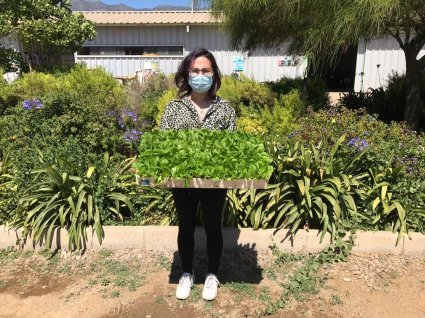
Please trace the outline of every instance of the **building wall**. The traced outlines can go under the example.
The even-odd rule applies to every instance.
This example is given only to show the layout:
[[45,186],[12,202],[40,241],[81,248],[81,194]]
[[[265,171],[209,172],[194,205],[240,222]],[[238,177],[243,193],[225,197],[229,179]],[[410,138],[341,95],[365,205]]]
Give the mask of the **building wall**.
[[16,50],[17,51],[21,51],[22,49],[21,43],[19,41],[16,36],[17,35],[12,35],[10,36],[0,37],[0,46],[6,48],[11,48]]
[[[364,91],[370,88],[377,88],[381,86],[386,86],[389,76],[394,72],[401,74],[405,74],[405,56],[398,43],[393,37],[389,36],[387,37],[377,38],[367,41],[361,40],[359,44],[357,58],[355,84],[355,92]],[[417,57],[419,58],[425,55],[425,46]]]
[[183,56],[149,57],[130,55],[83,55],[75,55],[76,62],[84,62],[90,67],[103,66],[117,77],[134,76],[135,72],[143,69],[145,61],[159,61],[160,70],[167,74],[176,72],[179,63],[193,48],[204,47],[212,51],[223,74],[230,75],[233,71],[233,57],[244,56],[244,74],[259,81],[265,81],[276,80],[284,76],[291,77],[303,77],[307,63],[301,58],[297,66],[279,66],[279,62],[285,59],[294,59],[287,53],[286,46],[278,49],[264,51],[258,50],[248,56],[248,52],[242,52],[231,49],[227,37],[217,26],[209,25],[190,25],[187,33],[187,25],[169,25],[164,26],[97,26],[97,37],[92,41],[87,41],[84,46],[122,46],[155,45],[183,46]]

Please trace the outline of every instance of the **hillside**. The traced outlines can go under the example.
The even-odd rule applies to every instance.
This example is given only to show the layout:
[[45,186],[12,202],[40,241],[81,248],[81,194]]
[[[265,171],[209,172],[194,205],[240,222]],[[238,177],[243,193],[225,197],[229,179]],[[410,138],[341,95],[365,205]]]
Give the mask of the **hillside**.
[[99,0],[72,0],[72,5],[71,7],[73,11],[137,11],[141,10],[150,11],[181,11],[190,10],[189,7],[180,6],[166,5],[157,6],[152,9],[136,9],[131,7],[124,4],[110,5],[106,4]]

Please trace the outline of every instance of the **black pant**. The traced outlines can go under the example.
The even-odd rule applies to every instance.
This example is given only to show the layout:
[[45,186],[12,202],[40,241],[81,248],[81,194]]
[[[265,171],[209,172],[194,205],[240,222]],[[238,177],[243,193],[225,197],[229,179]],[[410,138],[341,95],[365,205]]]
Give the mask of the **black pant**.
[[193,269],[194,234],[196,223],[196,215],[199,201],[200,202],[202,211],[202,218],[207,237],[208,268],[208,272],[217,275],[223,248],[222,223],[222,216],[227,190],[223,189],[183,189],[177,188],[172,190],[173,197],[179,221],[178,244],[178,248],[183,272],[192,273]]

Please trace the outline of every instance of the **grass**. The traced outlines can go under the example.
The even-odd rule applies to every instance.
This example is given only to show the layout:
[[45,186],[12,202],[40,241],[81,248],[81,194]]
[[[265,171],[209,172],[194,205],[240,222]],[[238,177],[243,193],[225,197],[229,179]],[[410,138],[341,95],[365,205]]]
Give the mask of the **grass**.
[[[90,279],[88,285],[93,286],[99,285],[103,287],[112,286],[114,287],[125,288],[132,292],[136,291],[138,287],[142,286],[145,281],[145,276],[139,273],[140,271],[140,266],[139,262],[123,261],[113,258],[113,253],[103,248],[99,253],[99,258],[90,264],[88,271],[91,274],[96,274],[95,278]],[[113,297],[119,297],[115,292]]]

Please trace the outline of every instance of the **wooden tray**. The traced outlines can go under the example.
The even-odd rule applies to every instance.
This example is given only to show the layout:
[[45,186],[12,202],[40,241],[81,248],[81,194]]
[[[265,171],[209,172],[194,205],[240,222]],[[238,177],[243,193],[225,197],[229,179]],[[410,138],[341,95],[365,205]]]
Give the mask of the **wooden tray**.
[[255,179],[249,179],[227,180],[215,180],[198,178],[188,179],[168,179],[158,184],[155,184],[154,178],[140,178],[139,183],[140,186],[155,186],[169,188],[194,188],[217,189],[265,189],[267,184],[267,180]]

